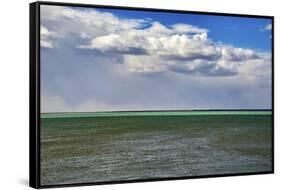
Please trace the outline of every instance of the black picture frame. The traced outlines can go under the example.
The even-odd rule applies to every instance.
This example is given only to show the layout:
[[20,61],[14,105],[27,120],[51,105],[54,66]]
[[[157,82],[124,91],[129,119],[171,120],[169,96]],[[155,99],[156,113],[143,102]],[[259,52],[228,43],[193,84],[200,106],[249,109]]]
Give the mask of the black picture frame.
[[[68,3],[54,2],[40,1],[38,2],[30,3],[29,6],[30,15],[29,20],[29,42],[30,46],[29,53],[30,64],[29,97],[29,159],[29,183],[30,187],[37,188],[69,187],[76,186],[101,185],[102,184],[114,184],[138,182],[145,182],[169,180],[177,180],[186,179],[203,178],[237,176],[249,175],[268,174],[274,174],[274,17],[271,16],[240,14],[196,11],[178,10],[159,9],[151,8],[130,7],[120,6],[100,5],[84,4]],[[62,6],[79,7],[102,8],[148,11],[159,12],[184,13],[189,13],[203,15],[232,16],[231,17],[261,18],[272,19],[272,36],[271,40],[272,48],[272,79],[271,77],[272,85],[271,87],[272,91],[272,142],[272,170],[263,172],[253,172],[229,174],[208,175],[176,177],[130,180],[100,182],[82,183],[57,185],[41,185],[40,180],[40,5],[51,5]]]

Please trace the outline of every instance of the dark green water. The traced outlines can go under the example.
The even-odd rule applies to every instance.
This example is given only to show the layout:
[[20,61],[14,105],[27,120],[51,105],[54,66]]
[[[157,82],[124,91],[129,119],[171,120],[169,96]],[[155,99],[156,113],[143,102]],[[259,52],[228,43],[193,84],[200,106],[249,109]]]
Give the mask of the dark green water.
[[272,147],[272,131],[271,112],[262,111],[248,112],[221,112],[204,113],[184,112],[139,112],[147,114],[137,114],[126,112],[122,114],[100,113],[41,114],[41,185],[79,183],[122,180],[188,176],[271,171],[272,167],[271,153]]

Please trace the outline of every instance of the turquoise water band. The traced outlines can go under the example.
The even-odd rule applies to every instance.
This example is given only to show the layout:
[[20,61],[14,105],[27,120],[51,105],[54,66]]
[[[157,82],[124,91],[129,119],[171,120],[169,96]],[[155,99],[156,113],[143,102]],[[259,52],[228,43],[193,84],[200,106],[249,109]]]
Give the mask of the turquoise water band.
[[174,116],[205,115],[270,115],[273,113],[270,111],[142,111],[127,111],[129,112],[126,111],[122,112],[84,112],[58,113],[42,113],[40,114],[40,118],[44,119],[45,118],[54,118],[85,117],[108,117],[135,116]]

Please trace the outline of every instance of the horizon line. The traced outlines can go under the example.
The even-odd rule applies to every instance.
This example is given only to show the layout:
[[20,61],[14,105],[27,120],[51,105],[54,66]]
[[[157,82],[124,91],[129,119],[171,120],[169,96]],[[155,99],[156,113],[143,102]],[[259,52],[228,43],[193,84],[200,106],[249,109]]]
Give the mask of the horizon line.
[[108,113],[125,112],[168,112],[175,111],[179,112],[196,111],[272,111],[272,108],[268,109],[189,109],[187,110],[183,109],[173,110],[175,109],[159,110],[155,109],[155,110],[120,110],[102,111],[72,111],[54,112],[40,112],[40,114],[49,114],[66,113]]

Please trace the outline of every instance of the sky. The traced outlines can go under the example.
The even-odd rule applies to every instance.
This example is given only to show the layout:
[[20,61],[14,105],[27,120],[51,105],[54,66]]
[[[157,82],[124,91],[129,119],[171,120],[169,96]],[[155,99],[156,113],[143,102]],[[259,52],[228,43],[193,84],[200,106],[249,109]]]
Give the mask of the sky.
[[73,112],[106,111],[155,110],[223,109],[271,109],[271,20],[264,18],[254,18],[159,12],[92,8],[77,8],[62,6],[41,5],[41,24],[40,28],[41,48],[41,112]]

